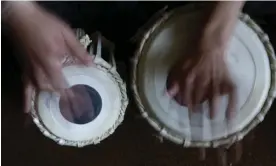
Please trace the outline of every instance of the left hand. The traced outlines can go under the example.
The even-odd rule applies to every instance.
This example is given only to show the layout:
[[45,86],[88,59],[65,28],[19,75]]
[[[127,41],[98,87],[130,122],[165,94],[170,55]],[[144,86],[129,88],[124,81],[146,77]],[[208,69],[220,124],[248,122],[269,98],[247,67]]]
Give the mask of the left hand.
[[[93,65],[93,57],[89,55],[85,49],[76,38],[71,28],[64,22],[35,3],[33,2],[10,2],[11,7],[10,10],[11,14],[9,17],[9,24],[14,34],[14,39],[16,39],[18,46],[22,48],[23,54],[19,57],[22,64],[24,74],[23,77],[25,92],[25,105],[24,110],[27,114],[31,108],[32,95],[34,90],[52,91],[62,93],[69,86],[63,74],[62,69],[64,67],[76,63],[84,65]],[[69,61],[64,61],[66,59]]]

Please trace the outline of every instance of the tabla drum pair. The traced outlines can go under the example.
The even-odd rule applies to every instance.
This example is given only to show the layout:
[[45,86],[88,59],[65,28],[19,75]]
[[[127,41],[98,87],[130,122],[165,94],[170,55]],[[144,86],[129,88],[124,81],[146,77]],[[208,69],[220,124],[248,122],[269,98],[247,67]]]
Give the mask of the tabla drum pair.
[[[175,9],[169,12],[164,12],[157,21],[151,24],[149,28],[143,34],[133,61],[132,86],[135,99],[143,117],[148,121],[150,125],[158,131],[162,137],[185,147],[217,147],[221,145],[229,146],[240,140],[259,123],[261,122],[269,109],[275,96],[275,58],[273,49],[266,34],[245,14],[241,14],[237,24],[227,52],[226,61],[232,77],[237,85],[239,98],[238,111],[230,126],[224,120],[225,111],[227,100],[227,96],[222,96],[222,103],[219,111],[215,118],[211,120],[207,115],[208,109],[208,103],[203,103],[203,111],[195,113],[189,114],[186,107],[180,106],[169,98],[164,92],[168,71],[176,59],[180,56],[181,52],[197,32],[202,18],[202,13],[199,7],[192,5]],[[78,146],[81,147],[86,145],[98,143],[112,133],[123,119],[124,113],[128,102],[126,94],[126,89],[124,84],[116,70],[116,66],[113,59],[112,64],[108,63],[101,58],[98,46],[95,62],[97,65],[93,67],[86,67],[74,65],[63,68],[63,71],[71,86],[78,84],[84,84],[94,88],[102,98],[102,107],[100,112],[96,118],[91,122],[84,124],[76,124],[69,122],[62,116],[58,107],[60,96],[56,96],[48,92],[40,92],[34,95],[32,115],[35,123],[45,135],[62,145]],[[87,47],[88,38],[86,36],[80,40]],[[112,96],[108,96],[107,91],[115,92]],[[112,97],[117,100],[111,100]],[[97,45],[100,46],[101,42]]]
[[[79,65],[69,56],[64,57],[63,63],[66,67],[63,68],[63,73],[67,82],[72,89],[86,92],[78,94],[81,95],[86,94],[86,98],[80,98],[82,103],[81,107],[86,107],[87,111],[80,112],[76,117],[71,120],[62,106],[62,96],[56,93],[41,91],[33,94],[32,107],[31,113],[33,118],[33,121],[45,136],[50,138],[59,144],[62,145],[81,147],[92,144],[96,144],[112,134],[124,118],[125,110],[128,104],[128,100],[126,92],[126,86],[125,84],[116,70],[116,65],[113,54],[113,45],[98,33],[94,33],[91,44],[90,36],[86,35],[83,30],[77,28],[77,36],[83,46],[88,49],[90,54],[94,55],[93,53],[96,49],[96,54],[94,60],[94,65],[88,66]],[[109,49],[110,61],[108,64],[102,57],[102,50],[105,48]],[[76,94],[72,100],[77,99]]]
[[142,115],[154,129],[158,131],[161,136],[175,143],[185,147],[194,147],[203,148],[224,146],[227,147],[240,140],[259,123],[263,120],[271,105],[275,96],[275,69],[276,65],[274,52],[267,35],[246,14],[240,14],[239,19],[237,23],[227,51],[225,59],[230,72],[231,77],[237,86],[238,102],[237,113],[230,123],[225,120],[225,113],[228,99],[226,95],[221,97],[221,103],[219,110],[214,118],[210,119],[208,115],[208,102],[202,104],[202,111],[192,113],[184,106],[180,105],[163,92],[166,88],[166,82],[169,70],[176,61],[193,41],[202,25],[202,20],[204,15],[202,5],[190,5],[181,7],[168,12],[159,12],[159,19],[152,19],[140,32],[145,32],[140,34],[139,45],[133,61],[132,86],[136,102]]

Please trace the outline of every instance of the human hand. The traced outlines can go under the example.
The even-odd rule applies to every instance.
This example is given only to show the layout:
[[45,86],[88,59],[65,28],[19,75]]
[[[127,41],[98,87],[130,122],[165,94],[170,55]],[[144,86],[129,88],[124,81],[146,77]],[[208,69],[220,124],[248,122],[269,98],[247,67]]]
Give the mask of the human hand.
[[170,71],[167,82],[167,87],[169,95],[173,97],[180,105],[187,105],[190,112],[191,111],[196,111],[199,104],[206,100],[209,102],[210,118],[213,118],[215,114],[218,110],[218,106],[220,101],[220,95],[225,94],[229,95],[229,98],[226,117],[230,119],[235,111],[235,107],[237,98],[236,93],[236,88],[233,82],[230,77],[228,69],[224,59],[224,54],[226,43],[228,41],[223,40],[217,35],[213,34],[208,34],[213,38],[207,37],[202,37],[199,41],[197,46],[193,48],[191,47],[185,56],[180,61],[176,63]]
[[240,11],[244,2],[240,1],[238,2],[219,2],[215,4],[210,13],[206,15],[207,17],[205,24],[199,32],[200,36],[197,43],[194,47],[189,47],[189,50],[186,51],[186,55],[177,63],[173,67],[170,72],[168,77],[167,84],[168,93],[175,98],[178,103],[182,105],[187,105],[190,111],[196,111],[196,106],[207,99],[209,102],[210,117],[213,118],[216,111],[218,111],[218,106],[220,98],[219,96],[223,94],[229,94],[229,99],[226,113],[227,118],[231,118],[235,110],[237,102],[237,95],[236,88],[230,77],[229,72],[225,63],[224,58],[225,51],[231,36]]
[[62,73],[62,67],[70,64],[66,63],[63,63],[65,56],[69,56],[73,62],[85,64],[87,65],[91,63],[93,59],[88,54],[85,49],[76,38],[70,27],[65,23],[53,15],[31,2],[13,2],[11,9],[11,14],[9,17],[9,22],[10,26],[13,30],[15,39],[24,52],[24,55],[20,57],[23,63],[25,94],[25,106],[24,111],[27,112],[31,109],[31,95],[34,88],[40,90],[55,91],[61,93],[64,89],[69,87]]

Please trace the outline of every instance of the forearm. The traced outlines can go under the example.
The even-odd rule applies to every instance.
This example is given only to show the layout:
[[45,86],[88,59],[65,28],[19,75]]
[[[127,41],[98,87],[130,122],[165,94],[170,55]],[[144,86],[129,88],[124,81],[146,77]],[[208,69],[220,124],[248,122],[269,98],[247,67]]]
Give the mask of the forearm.
[[9,26],[13,26],[12,27],[22,21],[27,21],[24,19],[31,19],[31,18],[27,16],[31,16],[37,9],[37,6],[35,2],[21,1],[7,1],[3,3],[2,4],[2,13],[1,11],[2,17],[2,21]]
[[229,40],[234,29],[236,23],[238,19],[239,14],[245,2],[241,1],[220,1],[222,2],[217,2],[212,9],[212,10],[208,18],[206,23],[206,27],[204,31],[208,34],[216,33],[220,33],[219,34],[223,40]]

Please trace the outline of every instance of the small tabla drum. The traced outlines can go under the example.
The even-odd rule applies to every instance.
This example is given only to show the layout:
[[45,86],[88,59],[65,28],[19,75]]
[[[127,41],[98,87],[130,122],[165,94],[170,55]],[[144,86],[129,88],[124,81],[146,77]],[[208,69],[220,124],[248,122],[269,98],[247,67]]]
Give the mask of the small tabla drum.
[[[80,147],[92,144],[96,144],[106,138],[113,133],[118,126],[123,121],[126,108],[128,104],[128,100],[126,92],[126,85],[116,70],[116,64],[113,55],[113,47],[109,47],[110,45],[106,46],[110,49],[109,53],[111,59],[111,63],[106,62],[101,55],[105,45],[108,41],[102,37],[99,33],[95,33],[96,39],[92,39],[92,44],[90,38],[82,30],[78,29],[77,32],[77,36],[83,46],[87,48],[87,46],[91,55],[93,51],[93,47],[96,52],[94,63],[96,65],[86,66],[78,65],[70,62],[73,59],[64,58],[65,63],[67,62],[71,64],[63,68],[63,73],[70,87],[75,87],[81,85],[85,87],[90,97],[94,113],[83,114],[73,121],[67,120],[65,114],[63,114],[60,106],[61,98],[60,94],[43,91],[36,92],[33,96],[32,107],[31,113],[34,122],[43,134],[61,145]],[[92,46],[96,43],[96,49]]]
[[259,123],[261,122],[269,109],[275,96],[275,69],[276,65],[274,52],[267,35],[245,13],[240,15],[227,51],[226,60],[231,76],[237,87],[239,101],[236,115],[229,124],[225,119],[225,114],[227,103],[227,96],[222,96],[220,108],[213,120],[209,118],[207,101],[202,104],[203,108],[201,112],[189,113],[185,106],[181,106],[171,98],[164,92],[166,88],[166,82],[169,70],[175,62],[187,48],[187,44],[192,43],[201,25],[204,13],[203,14],[201,5],[188,5],[190,6],[180,7],[169,12],[164,12],[161,17],[150,26],[142,35],[137,51],[133,60],[132,86],[134,93],[135,100],[143,117],[148,121],[151,126],[159,132],[161,136],[173,142],[181,145],[185,147],[195,147],[202,148],[213,147],[215,148],[220,146],[227,147],[240,140]]

